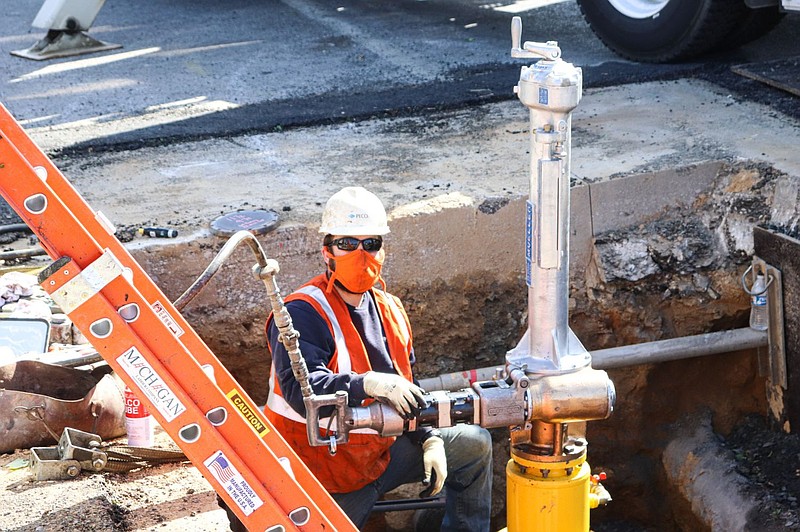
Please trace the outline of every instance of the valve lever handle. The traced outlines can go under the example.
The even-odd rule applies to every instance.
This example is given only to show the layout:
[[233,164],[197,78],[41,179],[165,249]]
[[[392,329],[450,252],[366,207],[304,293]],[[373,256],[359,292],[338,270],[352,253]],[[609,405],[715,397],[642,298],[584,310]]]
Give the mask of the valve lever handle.
[[511,28],[512,44],[512,57],[514,53],[521,51],[522,20],[518,15],[512,18]]
[[560,49],[555,41],[549,41],[545,43],[535,42],[526,42],[522,45],[522,22],[521,17],[517,16],[512,18],[511,28],[512,42],[511,56],[515,58],[535,58],[553,60],[560,58],[561,54]]

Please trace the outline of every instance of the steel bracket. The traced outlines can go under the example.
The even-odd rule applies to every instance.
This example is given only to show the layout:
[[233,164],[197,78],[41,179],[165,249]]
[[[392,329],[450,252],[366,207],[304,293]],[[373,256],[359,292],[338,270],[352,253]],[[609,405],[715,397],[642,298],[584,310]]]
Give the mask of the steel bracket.
[[784,389],[788,388],[784,325],[783,284],[781,271],[767,263],[761,258],[754,255],[752,265],[753,272],[763,272],[767,280],[768,336],[768,346],[766,351],[762,349],[758,349],[759,367],[759,376],[766,377],[775,385],[779,385]]
[[98,450],[102,441],[99,435],[94,434],[67,427],[65,427],[57,446],[49,447],[32,447],[31,452],[30,470],[35,480],[59,480],[75,478],[84,470],[97,472],[104,468],[108,459],[106,453]]
[[117,49],[123,45],[103,42],[93,38],[84,32],[78,31],[52,31],[29,48],[9,52],[13,55],[24,58],[39,61],[57,58],[73,56]]

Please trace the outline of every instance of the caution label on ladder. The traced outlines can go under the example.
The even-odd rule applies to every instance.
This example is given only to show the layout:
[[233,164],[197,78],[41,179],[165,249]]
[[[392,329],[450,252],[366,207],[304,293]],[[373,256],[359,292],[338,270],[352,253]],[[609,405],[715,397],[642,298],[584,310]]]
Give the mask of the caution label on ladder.
[[180,338],[184,334],[184,330],[175,321],[161,302],[157,301],[152,304],[152,308],[157,315],[173,334],[176,338]]
[[234,389],[225,395],[237,411],[240,412],[251,428],[262,438],[269,432],[269,428],[260,420],[255,412],[254,413],[237,389]]

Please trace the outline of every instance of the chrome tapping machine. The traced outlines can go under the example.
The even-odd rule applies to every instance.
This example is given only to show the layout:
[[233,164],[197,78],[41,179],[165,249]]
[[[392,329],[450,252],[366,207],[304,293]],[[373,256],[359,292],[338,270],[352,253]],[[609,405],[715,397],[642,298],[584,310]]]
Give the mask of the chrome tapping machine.
[[[516,347],[507,354],[507,369],[521,369],[532,382],[544,379],[571,396],[563,408],[532,418],[528,423],[511,429],[511,458],[507,466],[508,490],[508,527],[510,531],[589,531],[589,509],[610,501],[610,496],[600,483],[603,475],[592,475],[586,460],[586,440],[568,435],[569,423],[609,417],[615,401],[615,388],[605,372],[591,368],[591,358],[568,324],[571,115],[582,97],[582,71],[561,59],[561,51],[555,42],[521,44],[522,24],[520,17],[514,17],[511,26],[513,58],[539,58],[535,65],[522,67],[519,82],[514,89],[520,100],[530,111],[531,166],[530,193],[526,208],[526,280],[528,287],[528,330]],[[540,401],[546,405],[550,400],[544,396]]]
[[[308,376],[291,322],[273,279],[276,267],[257,276],[267,283],[277,325],[292,360],[292,368],[303,390],[308,436],[311,445],[327,446],[333,455],[339,445],[347,443],[351,430],[368,429],[384,436],[394,436],[423,427],[448,427],[460,423],[473,423],[488,428],[510,427],[510,459],[507,464],[508,532],[588,532],[590,509],[607,503],[612,499],[601,483],[603,474],[592,475],[586,459],[587,440],[569,434],[569,424],[607,418],[613,410],[617,392],[605,371],[591,368],[591,357],[568,325],[569,273],[570,167],[571,113],[581,99],[582,70],[562,60],[556,42],[521,44],[522,20],[515,16],[512,22],[512,57],[540,59],[532,66],[523,68],[515,91],[524,105],[530,109],[531,133],[531,181],[526,220],[526,279],[528,287],[528,329],[516,347],[506,354],[506,364],[493,379],[473,383],[471,387],[453,391],[434,391],[427,395],[427,404],[410,419],[403,418],[392,407],[376,402],[364,407],[349,407],[347,392],[316,396],[308,385]],[[335,430],[322,432],[321,427]]]

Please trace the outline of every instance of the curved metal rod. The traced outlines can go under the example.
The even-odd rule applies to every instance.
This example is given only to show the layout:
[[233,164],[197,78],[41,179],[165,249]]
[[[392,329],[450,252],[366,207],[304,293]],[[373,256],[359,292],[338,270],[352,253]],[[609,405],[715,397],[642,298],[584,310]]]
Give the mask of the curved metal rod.
[[217,272],[240,243],[245,242],[251,249],[256,256],[258,261],[258,265],[263,268],[267,265],[267,259],[264,251],[260,243],[252,233],[243,230],[237,232],[230,238],[204,271],[180,297],[173,303],[177,310],[181,311],[189,302],[195,298]]
[[277,262],[273,260],[268,260],[260,243],[252,233],[242,230],[234,234],[226,243],[200,276],[173,304],[179,312],[190,302],[195,298],[217,272],[225,261],[240,243],[244,242],[249,245],[257,258],[258,264],[253,267],[253,272],[257,278],[263,281],[272,306],[274,319],[280,334],[280,340],[284,345],[288,353],[294,375],[300,385],[303,397],[314,397],[313,390],[310,385],[308,371],[299,346],[299,334],[293,327],[292,321],[281,296],[275,277],[279,270]]

